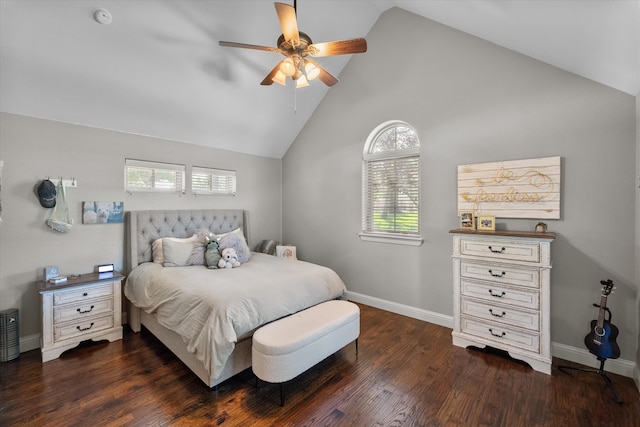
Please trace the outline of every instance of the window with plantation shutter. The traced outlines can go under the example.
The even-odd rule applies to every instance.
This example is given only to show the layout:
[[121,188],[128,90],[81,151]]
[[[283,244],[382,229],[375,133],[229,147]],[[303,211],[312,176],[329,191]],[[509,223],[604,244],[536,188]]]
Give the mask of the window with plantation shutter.
[[363,189],[362,212],[362,231],[359,236],[364,240],[416,245],[423,243],[420,234],[420,143],[416,132],[409,124],[398,121],[390,121],[380,125],[369,135],[363,153]]
[[194,194],[196,194],[236,195],[236,172],[234,171],[199,167],[194,166],[192,169],[191,184],[191,189]]
[[125,191],[134,192],[152,192],[185,193],[185,182],[186,166],[184,165],[125,159],[124,181]]

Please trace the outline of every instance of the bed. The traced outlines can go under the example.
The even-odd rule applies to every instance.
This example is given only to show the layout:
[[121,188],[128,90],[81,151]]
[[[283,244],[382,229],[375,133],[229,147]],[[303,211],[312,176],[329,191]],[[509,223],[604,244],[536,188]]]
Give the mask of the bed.
[[[208,386],[213,387],[251,366],[251,338],[254,331],[265,324],[328,300],[346,298],[346,286],[332,269],[306,262],[276,257],[261,253],[249,252],[250,259],[233,269],[210,269],[205,265],[182,265],[168,266],[168,238],[180,239],[180,244],[196,234],[202,236],[205,231],[220,236],[239,233],[244,243],[249,241],[248,212],[244,210],[214,210],[168,210],[130,211],[125,213],[125,231],[126,235],[125,268],[127,275],[124,291],[128,301],[128,322],[134,332],[140,332],[142,325],[155,336],[168,348]],[[154,262],[154,244],[160,238],[165,244],[165,263]]]

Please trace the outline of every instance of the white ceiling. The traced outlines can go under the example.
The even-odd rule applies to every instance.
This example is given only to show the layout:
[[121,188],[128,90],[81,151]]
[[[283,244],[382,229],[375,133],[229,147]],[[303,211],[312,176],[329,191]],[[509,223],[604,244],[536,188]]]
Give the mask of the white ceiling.
[[[219,39],[274,47],[280,31],[273,3],[269,0],[0,0],[0,111],[134,133],[281,159],[327,91],[340,89],[340,83],[329,89],[316,80],[310,87],[295,91],[292,87],[258,85],[281,57],[274,53],[218,47]],[[299,27],[317,42],[365,37],[383,11],[395,6],[474,35],[635,96],[640,94],[640,0],[523,0],[519,1],[491,0],[353,0],[349,1],[301,0],[297,4]],[[317,59],[327,70],[338,77],[350,56]],[[113,16],[113,23],[103,26],[92,19],[94,10],[105,7]]]

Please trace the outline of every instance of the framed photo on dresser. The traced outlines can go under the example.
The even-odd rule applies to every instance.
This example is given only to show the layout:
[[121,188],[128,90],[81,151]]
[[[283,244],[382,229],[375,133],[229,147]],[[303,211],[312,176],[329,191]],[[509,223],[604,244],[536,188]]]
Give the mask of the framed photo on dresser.
[[493,216],[478,216],[477,221],[477,229],[481,231],[494,231],[495,229],[495,217]]
[[475,225],[474,216],[473,212],[468,212],[464,211],[466,212],[460,212],[460,228],[467,229],[475,229]]

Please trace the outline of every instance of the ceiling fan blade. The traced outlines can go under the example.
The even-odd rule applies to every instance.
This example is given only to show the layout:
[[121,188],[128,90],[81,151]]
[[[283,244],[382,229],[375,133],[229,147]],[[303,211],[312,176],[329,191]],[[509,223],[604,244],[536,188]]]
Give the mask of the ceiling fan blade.
[[266,51],[277,53],[282,53],[280,49],[271,47],[241,43],[225,41],[219,41],[220,46],[228,47],[241,48],[257,50]]
[[317,62],[308,57],[307,56],[306,60],[311,63],[320,70],[318,77],[318,79],[326,85],[330,87],[336,84],[339,80],[325,69]]
[[340,55],[346,54],[363,53],[367,51],[367,44],[365,38],[353,39],[336,41],[316,43],[311,44],[306,50],[309,55],[316,57],[322,57]]
[[260,84],[263,85],[271,85],[274,83],[273,78],[279,70],[280,65],[282,61],[280,61],[269,73]]
[[300,43],[299,33],[297,21],[295,8],[287,4],[275,2],[277,3],[274,3],[284,38],[294,46],[298,46]]

